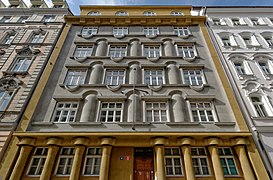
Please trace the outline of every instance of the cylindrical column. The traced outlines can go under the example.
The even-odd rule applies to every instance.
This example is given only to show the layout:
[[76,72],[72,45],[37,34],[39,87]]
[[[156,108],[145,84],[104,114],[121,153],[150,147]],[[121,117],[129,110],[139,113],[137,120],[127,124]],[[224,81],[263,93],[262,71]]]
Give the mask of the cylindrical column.
[[104,40],[99,41],[97,43],[97,47],[96,51],[95,56],[106,56],[107,44],[108,43]]
[[168,78],[169,84],[178,84],[179,82],[178,69],[176,65],[174,64],[169,64],[167,67]]
[[140,48],[140,45],[138,40],[135,40],[130,43],[131,44],[130,51],[130,56],[137,56],[140,54],[138,52]]
[[155,146],[156,158],[156,168],[157,166],[156,172],[157,180],[165,180],[166,178],[165,172],[164,157],[164,146],[162,145],[157,145]]
[[181,147],[183,154],[185,167],[186,173],[185,171],[186,177],[186,179],[189,180],[193,180],[195,179],[195,175],[193,167],[192,159],[191,154],[191,147],[188,145],[184,145]]
[[141,77],[140,79],[141,75],[141,71],[140,68],[138,64],[134,64],[130,66],[129,79],[129,84],[140,84],[141,82]]
[[128,122],[138,122],[140,119],[140,99],[138,95],[136,94],[132,94],[129,96],[128,111]]
[[224,175],[221,163],[219,158],[218,151],[218,147],[215,145],[210,145],[212,146],[208,146],[209,151],[211,156],[213,168],[214,169],[215,177],[216,180],[224,180]]
[[173,45],[171,40],[167,40],[164,42],[164,46],[165,56],[173,56],[173,52],[172,54],[173,49]]
[[71,180],[75,180],[79,179],[82,161],[85,148],[85,146],[81,145],[77,145],[75,148],[75,154],[72,166],[70,177],[69,179]]
[[234,147],[240,162],[241,166],[244,176],[245,179],[250,180],[254,180],[256,179],[253,173],[253,171],[250,164],[246,153],[245,148],[243,145],[239,145]]
[[12,174],[11,175],[9,179],[10,180],[20,180],[25,166],[29,155],[33,147],[32,146],[24,145],[22,147],[21,145],[20,153],[16,163],[14,167],[13,168]]
[[57,153],[59,149],[59,146],[54,145],[50,145],[48,148],[48,152],[44,166],[40,177],[40,180],[50,180],[51,178],[52,171],[53,167],[56,157]]
[[93,65],[90,77],[89,84],[98,84],[102,83],[103,71],[104,70],[102,65],[100,64],[97,64]]
[[183,102],[182,96],[178,94],[174,94],[172,97],[172,105],[173,109],[172,107],[173,110],[174,122],[183,122],[185,118],[184,119],[183,109],[183,105],[182,100]]
[[109,172],[110,161],[110,157],[112,146],[108,145],[104,145],[102,148],[102,157],[101,162],[100,173],[99,180],[108,180]]
[[88,95],[84,100],[84,104],[83,109],[81,115],[80,122],[93,122],[95,121],[94,116],[95,118],[95,111],[97,106],[96,99],[96,95],[92,94]]

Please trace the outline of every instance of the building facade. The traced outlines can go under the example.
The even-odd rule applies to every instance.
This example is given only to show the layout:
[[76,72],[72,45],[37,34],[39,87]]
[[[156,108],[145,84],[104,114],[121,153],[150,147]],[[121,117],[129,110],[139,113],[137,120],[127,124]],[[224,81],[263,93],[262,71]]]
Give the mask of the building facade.
[[250,129],[253,133],[253,137],[260,151],[271,177],[273,177],[273,150],[272,152],[273,144],[272,139],[273,135],[272,131],[273,127],[273,113],[272,100],[273,96],[272,91],[273,66],[272,62],[273,56],[273,39],[273,18],[272,7],[256,8],[227,8],[208,7],[206,13],[209,18],[208,24],[210,28],[211,36],[214,41],[215,45],[226,71],[245,117]]
[[186,179],[190,180],[199,179],[217,180],[230,179],[262,180],[269,179],[234,96],[229,85],[205,26],[205,16],[190,16],[191,7],[164,6],[81,6],[81,16],[66,16],[66,25],[53,53],[21,121],[14,135],[13,148],[8,150],[0,172],[5,172],[4,179],[86,179],[113,180],[128,179],[163,180]]
[[54,8],[48,6],[44,1],[31,1],[31,4],[25,4],[24,1],[15,0],[11,0],[8,4],[4,4],[1,0],[0,5],[0,72],[0,115],[0,160],[2,156],[11,136],[23,114],[23,112],[29,100],[35,86],[59,36],[64,26],[64,15],[69,14],[68,7],[64,2],[58,1],[53,1],[53,4],[62,5]]

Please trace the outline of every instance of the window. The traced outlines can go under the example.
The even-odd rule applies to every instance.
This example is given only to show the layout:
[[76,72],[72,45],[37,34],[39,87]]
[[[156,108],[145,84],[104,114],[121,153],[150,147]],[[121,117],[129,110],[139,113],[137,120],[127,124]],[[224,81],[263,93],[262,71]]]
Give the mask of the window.
[[31,159],[31,163],[30,163],[31,165],[30,166],[27,174],[30,175],[41,175],[42,171],[43,168],[45,163],[47,154],[48,152],[48,148],[38,147],[36,147],[33,155]]
[[13,93],[14,92],[4,91],[0,91],[0,111],[5,111],[9,104],[11,100]]
[[243,37],[244,42],[247,46],[252,45],[252,42],[251,37]]
[[17,57],[15,61],[10,68],[10,71],[13,72],[27,72],[29,68],[32,61],[32,57]]
[[183,70],[184,81],[185,81],[184,83],[188,85],[196,86],[200,86],[204,84],[203,78],[203,74],[202,70],[198,70],[190,69],[188,70]]
[[44,15],[43,20],[42,18],[42,22],[53,22],[55,20],[56,16],[57,15]]
[[143,31],[146,36],[154,36],[159,34],[159,30],[158,27],[145,27],[144,26]]
[[35,8],[40,8],[42,6],[40,5],[36,5],[34,4],[30,7]]
[[263,102],[262,103],[261,98],[257,97],[251,97],[251,100],[254,107],[256,111],[258,117],[266,117],[267,115]]
[[182,16],[184,14],[182,12],[176,11],[172,11],[170,14],[173,16]]
[[112,58],[121,58],[125,56],[126,56],[126,46],[121,46],[111,45],[109,51],[109,56]]
[[145,16],[156,16],[156,13],[155,13],[151,11],[146,11],[142,14]]
[[1,20],[0,21],[2,23],[10,22],[12,17],[13,16],[3,16]]
[[244,42],[247,48],[248,47],[259,47],[261,46],[255,35],[255,34],[248,32],[241,32],[243,33],[239,33]]
[[73,162],[74,155],[75,153],[75,149],[73,148],[63,147],[60,152],[58,164],[57,168],[56,175],[70,175],[71,170]]
[[194,47],[192,46],[177,46],[178,50],[178,55],[184,58],[193,58],[197,55]]
[[218,151],[220,160],[224,174],[225,175],[238,175],[238,173],[235,162],[231,148],[218,148]]
[[128,12],[124,11],[119,11],[114,15],[119,16],[128,16]]
[[267,43],[269,47],[273,47],[273,41],[272,37],[264,37],[264,38]]
[[128,27],[113,27],[113,35],[117,36],[121,36],[129,34],[128,33]]
[[231,46],[230,39],[227,37],[222,37],[222,40],[223,46],[228,46],[226,47]]
[[224,26],[227,25],[226,22],[223,18],[219,19],[220,18],[212,18],[212,21],[214,25],[220,25]]
[[190,102],[190,104],[193,120],[195,122],[214,122],[215,120],[213,114],[213,108],[211,103],[209,102]]
[[233,24],[233,25],[238,26],[236,25],[240,25],[240,21],[239,18],[233,18],[231,19]]
[[151,69],[153,70],[145,70],[144,75],[144,83],[147,85],[160,85],[164,84],[164,77],[163,70],[161,70],[155,69],[157,70]]
[[53,118],[53,122],[59,123],[63,123],[74,122],[76,118],[76,115],[78,107],[78,103],[76,102],[58,102],[56,106]]
[[93,47],[94,46],[77,46],[74,53],[74,57],[79,58],[81,58],[90,57],[92,53]]
[[251,21],[253,25],[259,25],[258,19],[256,18],[251,18]]
[[53,8],[62,8],[64,6],[62,5],[54,5]]
[[3,40],[3,44],[10,44],[13,40],[15,37],[15,33],[10,34],[12,33],[7,33],[4,39]]
[[25,23],[26,20],[28,20],[29,16],[21,16],[18,20],[17,22],[20,23]]
[[170,176],[171,175],[182,175],[182,162],[180,150],[179,148],[165,148],[165,159],[166,175]]
[[82,30],[81,35],[83,36],[87,36],[97,34],[97,27],[84,27]]
[[144,49],[144,56],[150,58],[158,58],[160,55],[160,46],[146,46],[145,44]]
[[85,79],[86,75],[86,70],[80,70],[76,69],[78,70],[68,70],[64,84],[68,86],[76,86],[82,84],[84,84]]
[[235,68],[237,73],[239,74],[237,75],[245,75],[246,74],[243,62],[233,62]]
[[263,74],[267,75],[272,74],[270,70],[269,66],[267,62],[258,62],[259,65],[263,73]]
[[215,19],[217,18],[213,19],[212,20],[214,25],[221,25],[220,19]]
[[83,174],[86,175],[99,175],[100,171],[100,167],[102,154],[102,148],[93,148],[89,147],[88,149],[87,147],[86,153],[84,165],[84,170]]
[[174,27],[174,31],[176,35],[181,36],[186,36],[190,35],[190,32],[188,27]]
[[198,148],[192,147],[191,150],[192,160],[195,173],[195,175],[199,176],[200,175],[210,175],[210,173],[208,161],[207,153],[205,148],[199,147]]
[[122,84],[124,84],[125,75],[125,71],[123,70],[107,70],[106,73],[105,83],[108,85],[111,85],[116,86]]
[[146,112],[146,122],[167,122],[167,104],[166,102],[146,102],[145,106]]
[[45,39],[46,33],[45,31],[41,32],[34,32],[31,38],[30,43],[43,43],[44,39]]
[[98,11],[90,11],[92,12],[88,13],[88,15],[93,16],[100,16],[102,14]]
[[100,121],[103,122],[121,122],[122,120],[123,103],[121,102],[102,102],[101,105]]

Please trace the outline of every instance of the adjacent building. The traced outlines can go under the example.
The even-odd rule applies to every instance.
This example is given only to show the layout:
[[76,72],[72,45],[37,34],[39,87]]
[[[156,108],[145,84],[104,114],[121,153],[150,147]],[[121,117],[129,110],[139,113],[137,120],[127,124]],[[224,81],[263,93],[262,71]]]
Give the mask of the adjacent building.
[[273,18],[272,7],[206,7],[206,14],[208,17],[208,25],[210,30],[210,34],[215,45],[221,60],[239,103],[251,132],[263,158],[268,171],[273,178],[273,144],[272,140],[273,134],[273,92],[272,94],[273,84],[273,48]]
[[206,16],[190,16],[191,6],[81,6],[81,16],[65,16],[66,24],[28,106],[13,137],[13,141],[6,152],[0,171],[4,179],[65,179],[134,180],[143,179],[147,180],[202,179],[221,180],[225,179],[252,180],[257,179],[264,180],[269,179],[241,112],[205,26]]

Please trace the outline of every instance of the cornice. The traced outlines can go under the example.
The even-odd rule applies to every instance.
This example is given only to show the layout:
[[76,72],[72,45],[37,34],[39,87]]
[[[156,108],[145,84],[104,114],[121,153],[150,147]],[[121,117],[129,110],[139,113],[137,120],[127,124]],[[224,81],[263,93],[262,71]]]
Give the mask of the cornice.
[[99,10],[102,9],[112,9],[110,10],[117,9],[153,9],[151,10],[158,9],[190,9],[193,7],[191,6],[148,6],[150,5],[146,6],[141,5],[143,6],[105,6],[101,5],[103,6],[98,5],[98,6],[85,5],[81,5],[80,8],[82,10],[89,10],[94,9],[94,8]]

